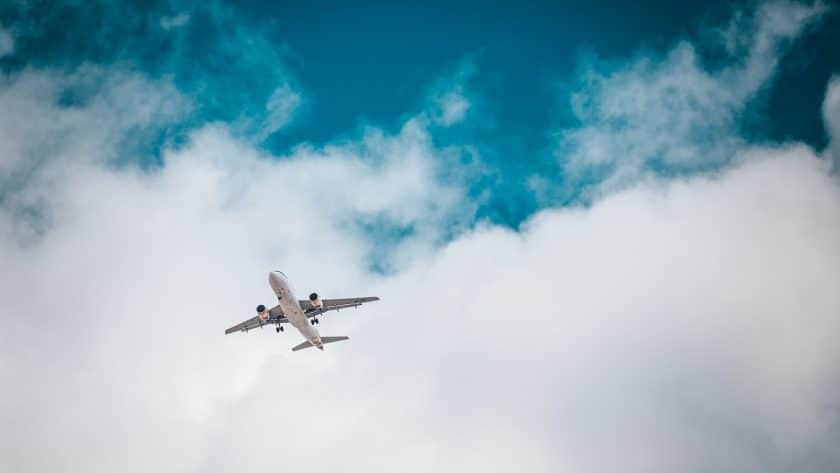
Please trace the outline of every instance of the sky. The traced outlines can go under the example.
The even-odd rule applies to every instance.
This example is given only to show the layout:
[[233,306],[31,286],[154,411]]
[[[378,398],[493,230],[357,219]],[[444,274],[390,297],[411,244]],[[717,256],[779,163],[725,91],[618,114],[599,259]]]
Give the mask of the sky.
[[[0,389],[0,471],[377,471],[752,472],[835,472],[840,466],[840,218],[840,12],[831,2],[598,2],[437,3],[331,2],[34,1],[0,0]],[[362,309],[322,316],[322,335],[350,335],[350,341],[292,354],[299,335],[268,330],[224,336],[224,329],[252,316],[256,305],[270,303],[269,270],[287,273],[301,298],[314,290],[324,298],[375,295],[383,299]]]

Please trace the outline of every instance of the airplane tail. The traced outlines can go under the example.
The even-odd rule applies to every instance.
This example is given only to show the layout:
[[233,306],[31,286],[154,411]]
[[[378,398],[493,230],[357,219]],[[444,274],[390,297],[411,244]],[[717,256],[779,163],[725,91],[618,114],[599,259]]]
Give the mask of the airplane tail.
[[321,339],[322,343],[325,344],[341,341],[347,340],[350,338],[347,336],[322,336]]
[[[322,344],[326,344],[346,340],[350,339],[346,336],[322,336],[321,339]],[[297,351],[314,346],[307,340],[296,346],[292,348],[292,351]]]

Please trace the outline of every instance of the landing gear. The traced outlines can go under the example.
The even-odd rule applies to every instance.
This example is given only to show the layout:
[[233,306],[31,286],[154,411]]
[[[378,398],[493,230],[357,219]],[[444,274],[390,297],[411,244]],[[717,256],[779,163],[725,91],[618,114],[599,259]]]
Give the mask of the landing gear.
[[278,326],[276,328],[276,332],[279,333],[284,331],[284,330],[283,326],[278,324]]
[[314,325],[319,324],[319,320],[318,319],[313,317],[310,321],[311,325]]

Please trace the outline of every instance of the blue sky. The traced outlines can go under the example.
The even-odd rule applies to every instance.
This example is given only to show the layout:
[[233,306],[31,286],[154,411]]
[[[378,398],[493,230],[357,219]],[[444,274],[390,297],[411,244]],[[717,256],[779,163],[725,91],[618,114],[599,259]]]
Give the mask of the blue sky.
[[[0,411],[0,472],[299,471],[427,472],[689,472],[834,473],[840,470],[840,290],[840,65],[837,6],[826,2],[794,1],[633,3],[389,4],[139,1],[0,1]],[[265,276],[280,268],[300,297],[315,291],[323,298],[376,295],[380,302],[321,318],[320,333],[351,338],[320,350],[290,351],[301,339],[293,330],[222,334],[273,298]]]
[[[260,2],[96,2],[11,2],[0,8],[0,23],[15,34],[15,52],[0,59],[0,67],[9,74],[27,67],[55,67],[71,70],[83,64],[118,65],[156,78],[169,77],[180,92],[194,101],[190,115],[134,145],[150,147],[143,160],[159,161],[160,146],[182,140],[187,131],[210,121],[236,122],[239,130],[274,155],[282,156],[303,143],[318,146],[357,138],[366,125],[396,133],[406,119],[421,110],[435,87],[445,87],[465,66],[472,71],[461,79],[474,111],[457,128],[434,130],[433,139],[441,145],[470,143],[478,153],[469,159],[481,161],[482,173],[470,177],[473,194],[483,197],[477,216],[514,227],[546,203],[564,205],[578,201],[579,188],[547,201],[539,199],[526,182],[535,175],[568,187],[583,185],[565,182],[562,167],[553,149],[556,134],[579,124],[570,107],[570,96],[584,87],[579,78],[596,57],[600,71],[617,70],[642,55],[662,56],[681,39],[695,43],[702,60],[713,66],[720,57],[710,31],[726,23],[736,10],[748,16],[755,3],[709,2],[602,2],[458,3],[388,5],[380,3],[284,2],[267,6]],[[827,136],[819,118],[824,86],[840,65],[838,15],[833,11],[780,55],[778,68],[736,117],[741,133],[752,141],[802,141],[820,149],[826,145]],[[293,112],[280,126],[271,126],[266,104],[280,85],[295,93]],[[66,103],[83,100],[89,90],[66,90]]]

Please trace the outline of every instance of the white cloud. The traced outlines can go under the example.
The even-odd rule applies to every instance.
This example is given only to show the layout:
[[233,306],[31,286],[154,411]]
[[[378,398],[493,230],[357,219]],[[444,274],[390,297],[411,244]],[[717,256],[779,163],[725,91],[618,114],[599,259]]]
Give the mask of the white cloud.
[[438,119],[439,123],[444,126],[450,126],[463,120],[470,106],[470,102],[462,95],[456,92],[450,92],[441,98],[439,102],[440,112]]
[[472,58],[468,57],[462,60],[457,70],[450,76],[440,79],[437,85],[431,89],[428,100],[427,113],[432,122],[438,126],[449,127],[463,121],[472,107],[472,103],[466,91],[467,84],[476,71],[476,67]]
[[[829,445],[837,441],[837,379],[832,367],[840,347],[836,314],[840,303],[834,287],[840,278],[840,248],[835,244],[840,233],[840,189],[807,148],[778,151],[758,150],[739,168],[717,179],[649,185],[605,199],[589,210],[554,210],[537,214],[520,234],[489,226],[454,242],[427,268],[418,268],[390,286],[400,302],[407,300],[406,326],[413,332],[411,341],[397,339],[387,345],[404,360],[431,359],[407,369],[431,375],[441,396],[434,405],[445,410],[438,422],[457,439],[478,436],[485,425],[503,425],[505,432],[526,438],[555,464],[572,465],[570,471],[742,471],[753,466],[758,471],[772,471],[777,466],[771,452],[778,448],[801,469],[807,469],[809,448],[822,460],[839,460]],[[491,458],[504,442],[481,448]],[[386,326],[370,338],[386,337],[395,327]],[[423,324],[408,321],[423,313]]]
[[840,77],[833,77],[829,83],[827,89],[826,98],[823,104],[823,117],[826,129],[829,136],[829,158],[834,161],[835,170],[840,170]]
[[301,97],[299,93],[293,90],[289,84],[283,84],[273,92],[266,105],[267,116],[266,121],[260,136],[264,138],[280,129],[290,122],[294,113],[300,105],[301,101]]
[[13,37],[9,31],[0,26],[0,57],[2,57],[13,53],[15,48],[15,43]]
[[[347,147],[276,161],[260,155],[216,126],[198,132],[187,147],[167,154],[165,168],[150,174],[86,163],[49,170],[61,182],[44,197],[56,218],[40,241],[23,247],[3,237],[1,375],[5,389],[0,408],[6,446],[2,467],[15,471],[85,469],[263,471],[301,468],[389,471],[399,461],[403,470],[508,470],[519,465],[538,471],[709,471],[775,471],[781,454],[796,471],[836,461],[838,381],[834,362],[840,354],[840,297],[834,287],[840,278],[840,188],[809,149],[753,150],[737,168],[718,177],[671,183],[655,182],[610,197],[588,209],[547,210],[534,216],[519,233],[484,225],[392,276],[371,275],[364,260],[370,241],[340,224],[349,215],[378,212],[435,225],[424,204],[446,191],[419,167],[355,158]],[[326,295],[377,294],[384,298],[376,305],[323,318],[323,333],[351,335],[352,341],[321,352],[291,354],[295,334],[277,335],[271,330],[225,337],[220,330],[246,317],[269,297],[265,272],[285,268],[302,294],[312,289]],[[408,130],[389,142],[397,149],[410,150],[417,138]],[[15,224],[4,211],[3,229]]]
[[144,133],[158,130],[185,116],[190,111],[190,102],[180,94],[168,80],[152,81],[138,74],[116,68],[108,70],[93,66],[84,66],[67,75],[59,71],[26,69],[19,73],[0,77],[0,106],[6,113],[0,114],[0,186],[20,185],[22,179],[46,161],[113,161],[131,140],[146,137]]
[[191,20],[191,15],[185,12],[182,12],[174,16],[169,16],[161,18],[160,23],[161,28],[168,31],[169,30],[183,26],[187,24]]
[[583,76],[585,87],[573,97],[572,106],[582,123],[580,127],[563,131],[557,153],[570,179],[581,181],[594,172],[604,178],[594,193],[613,191],[627,186],[652,169],[666,169],[670,172],[697,171],[716,167],[729,161],[744,144],[738,132],[738,119],[748,103],[771,80],[783,48],[827,10],[821,5],[808,6],[789,2],[772,2],[760,6],[752,17],[736,16],[727,31],[725,44],[731,56],[722,67],[710,70],[702,65],[696,47],[688,42],[678,43],[661,61],[642,56],[631,64],[606,74],[591,69]]
[[[0,426],[0,471],[393,471],[511,471],[629,472],[718,471],[833,471],[840,462],[840,379],[835,361],[840,357],[840,184],[817,153],[800,144],[772,149],[739,144],[731,166],[715,175],[668,181],[648,177],[585,208],[547,209],[532,216],[519,232],[484,223],[439,248],[440,235],[473,213],[461,189],[440,176],[446,152],[435,147],[423,114],[392,135],[371,128],[354,140],[321,148],[301,147],[284,157],[268,156],[218,123],[194,131],[185,144],[165,150],[162,167],[149,170],[112,164],[125,136],[168,123],[185,110],[168,82],[98,70],[92,83],[37,70],[6,78],[0,93],[0,131],[18,121],[36,125],[3,136],[4,177],[17,176],[0,200]],[[351,341],[310,352],[290,353],[297,335],[268,330],[223,337],[222,329],[252,315],[254,305],[270,300],[266,271],[284,268],[301,294],[315,289],[324,296],[376,293],[384,300],[358,311],[344,311],[322,318],[322,333],[351,335]],[[371,272],[370,256],[383,249],[357,225],[373,222],[417,229],[400,247],[390,274]],[[55,105],[65,87],[93,84],[93,92],[75,106]],[[823,109],[832,130],[833,94]],[[32,212],[48,216],[33,233]]]
[[[251,314],[254,304],[267,301],[266,271],[280,266],[293,275],[299,287],[335,294],[368,292],[377,278],[366,270],[373,247],[352,224],[374,217],[398,225],[416,225],[419,244],[435,242],[438,225],[469,206],[460,203],[460,192],[436,182],[432,147],[424,130],[411,120],[396,137],[371,131],[356,143],[319,149],[303,148],[283,160],[263,155],[231,136],[225,126],[213,125],[196,132],[187,146],[166,153],[164,168],[150,172],[108,166],[105,159],[47,160],[2,207],[0,257],[3,261],[2,315],[8,326],[0,344],[0,374],[6,387],[0,407],[0,418],[10,429],[13,454],[3,457],[2,469],[65,468],[72,463],[86,469],[186,469],[200,466],[217,423],[228,415],[225,407],[260,393],[251,390],[265,364],[288,351],[290,339],[221,336],[221,329]],[[52,217],[39,238],[20,241],[30,221],[17,219],[20,201],[35,201]],[[146,449],[167,449],[177,431],[187,436],[178,455],[149,456]],[[36,455],[36,436],[49,432],[50,455]],[[98,130],[91,127],[89,140],[99,140]],[[27,404],[45,415],[28,411]]]

